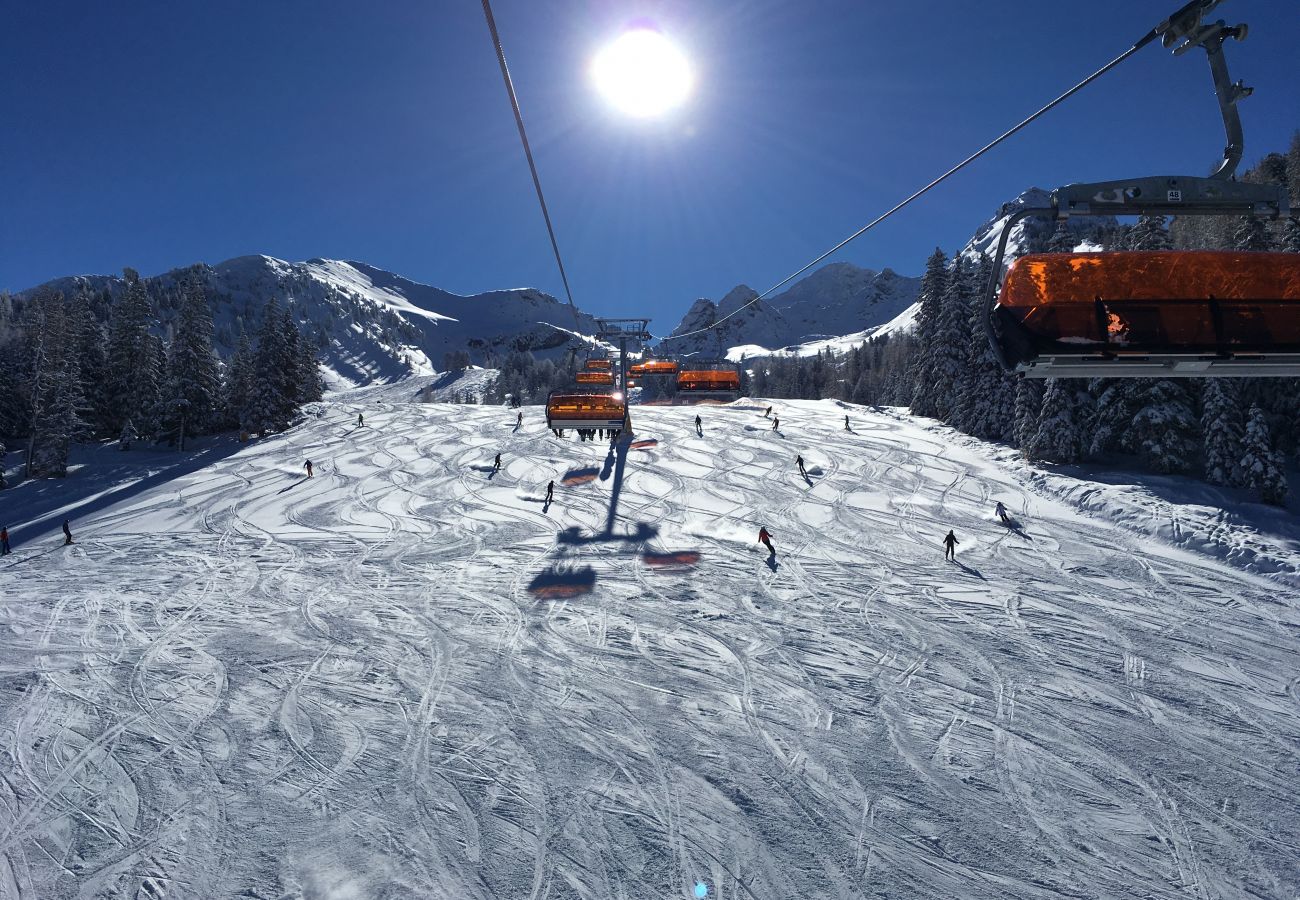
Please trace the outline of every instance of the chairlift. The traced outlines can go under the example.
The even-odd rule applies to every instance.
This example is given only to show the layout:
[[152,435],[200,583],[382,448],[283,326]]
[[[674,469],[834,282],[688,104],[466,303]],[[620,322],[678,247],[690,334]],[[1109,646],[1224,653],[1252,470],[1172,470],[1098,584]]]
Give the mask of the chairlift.
[[1236,102],[1251,91],[1230,81],[1222,51],[1224,40],[1246,38],[1246,25],[1202,24],[1202,15],[1217,4],[1205,1],[1190,3],[1160,26],[1164,44],[1179,55],[1196,46],[1206,50],[1227,138],[1224,162],[1210,177],[1163,176],[1063,186],[1052,193],[1049,206],[1021,209],[1004,222],[984,300],[984,324],[994,354],[1004,369],[1032,378],[1077,377],[1155,377],[1300,376],[1300,254],[1184,251],[1032,254],[1017,259],[1001,279],[1006,246],[1016,223],[1035,215],[1063,222],[1074,216],[1257,216],[1271,221],[1290,216],[1287,192],[1283,186],[1240,183],[1231,179],[1243,152],[1244,140]]
[[627,417],[626,401],[621,393],[587,390],[569,389],[551,392],[548,397],[546,409],[547,427],[552,430],[563,429],[607,429],[620,430],[624,427]]
[[575,376],[576,383],[587,385],[591,384],[613,386],[614,384],[614,376],[612,372],[606,371],[584,370],[576,373]]
[[588,371],[609,372],[612,368],[612,361],[607,357],[594,357],[586,359],[584,366],[584,370]]
[[676,375],[680,368],[678,361],[654,358],[645,360],[629,367],[629,375],[637,377],[656,376],[669,376]]
[[677,374],[677,393],[697,398],[735,399],[739,396],[740,386],[740,378],[738,370],[733,364],[723,361],[696,361],[692,360],[685,363],[683,368]]

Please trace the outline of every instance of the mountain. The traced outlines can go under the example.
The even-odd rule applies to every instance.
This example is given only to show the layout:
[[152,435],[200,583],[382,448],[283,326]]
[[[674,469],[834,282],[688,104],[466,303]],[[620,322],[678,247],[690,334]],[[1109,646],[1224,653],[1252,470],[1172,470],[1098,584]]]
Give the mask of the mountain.
[[[867,334],[894,319],[915,302],[921,279],[900,275],[889,269],[877,272],[847,263],[836,263],[825,266],[777,296],[744,307],[758,294],[743,284],[730,291],[718,304],[705,298],[696,301],[671,334],[688,336],[665,343],[665,350],[675,353],[693,353],[712,356],[764,355],[772,350],[854,334]],[[711,326],[735,312],[717,328],[702,334],[688,334]]]
[[[304,331],[318,344],[322,361],[335,386],[385,381],[442,368],[445,354],[468,351],[472,361],[490,364],[514,349],[557,353],[570,339],[575,317],[568,305],[534,288],[502,290],[464,296],[432,287],[361,262],[319,259],[293,263],[260,254],[235,258],[216,265],[198,264],[144,279],[165,335],[169,331],[179,305],[179,282],[190,276],[203,282],[214,313],[214,344],[222,357],[232,354],[242,329],[254,333],[271,298],[290,305]],[[70,295],[86,289],[92,296],[92,306],[103,319],[126,288],[124,276],[91,275],[60,278],[16,295],[19,302],[45,287]],[[591,334],[596,328],[591,315],[578,314],[578,331]]]

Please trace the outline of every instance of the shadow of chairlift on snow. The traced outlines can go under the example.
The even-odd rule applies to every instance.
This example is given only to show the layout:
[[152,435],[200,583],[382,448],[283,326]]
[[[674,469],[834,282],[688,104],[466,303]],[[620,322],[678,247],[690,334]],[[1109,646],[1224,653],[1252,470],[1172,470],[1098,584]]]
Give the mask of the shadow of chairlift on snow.
[[591,593],[594,588],[597,578],[595,570],[589,566],[574,568],[555,565],[540,572],[529,584],[527,590],[538,598],[557,599],[570,598]]
[[656,448],[659,443],[658,439],[642,439],[644,440],[633,441],[629,446],[629,450],[648,450]]
[[583,467],[569,470],[560,480],[561,484],[568,486],[575,486],[588,483],[595,481],[600,473],[600,469],[596,467]]
[[693,570],[699,563],[701,556],[701,552],[692,550],[669,552],[661,552],[645,550],[642,555],[642,562],[654,571],[665,574],[682,574]]

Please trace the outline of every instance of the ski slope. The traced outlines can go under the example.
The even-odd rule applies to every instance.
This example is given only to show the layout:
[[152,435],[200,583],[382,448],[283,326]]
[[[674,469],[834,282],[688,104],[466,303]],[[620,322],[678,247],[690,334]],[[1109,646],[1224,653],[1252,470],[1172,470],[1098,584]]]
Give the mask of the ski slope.
[[[635,439],[618,447],[552,438],[534,407],[516,432],[513,410],[410,402],[411,383],[341,395],[300,426],[73,518],[77,544],[62,548],[55,518],[35,537],[11,520],[17,551],[0,561],[0,898],[641,898],[710,896],[719,898],[992,897],[1293,897],[1300,889],[1300,613],[1293,577],[1298,544],[1285,516],[1267,527],[1215,520],[1275,563],[1252,572],[1072,504],[1065,473],[1043,474],[929,422],[828,402],[775,401],[782,429],[773,433],[758,402],[703,408],[704,438],[694,435],[692,408],[634,408]],[[952,527],[960,541],[956,562],[944,562],[939,540]],[[753,541],[761,523],[774,533],[773,561]],[[1018,523],[1008,529],[991,515],[1000,498]]]

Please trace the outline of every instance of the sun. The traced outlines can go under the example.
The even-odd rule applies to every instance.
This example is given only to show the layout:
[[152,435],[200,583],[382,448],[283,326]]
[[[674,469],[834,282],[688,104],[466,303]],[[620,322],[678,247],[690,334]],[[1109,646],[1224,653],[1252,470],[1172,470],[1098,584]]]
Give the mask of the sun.
[[643,118],[659,116],[680,105],[689,95],[694,82],[691,68],[684,54],[660,32],[652,28],[638,27],[625,32],[600,51],[593,60],[591,71],[595,86],[609,102],[628,115]]

